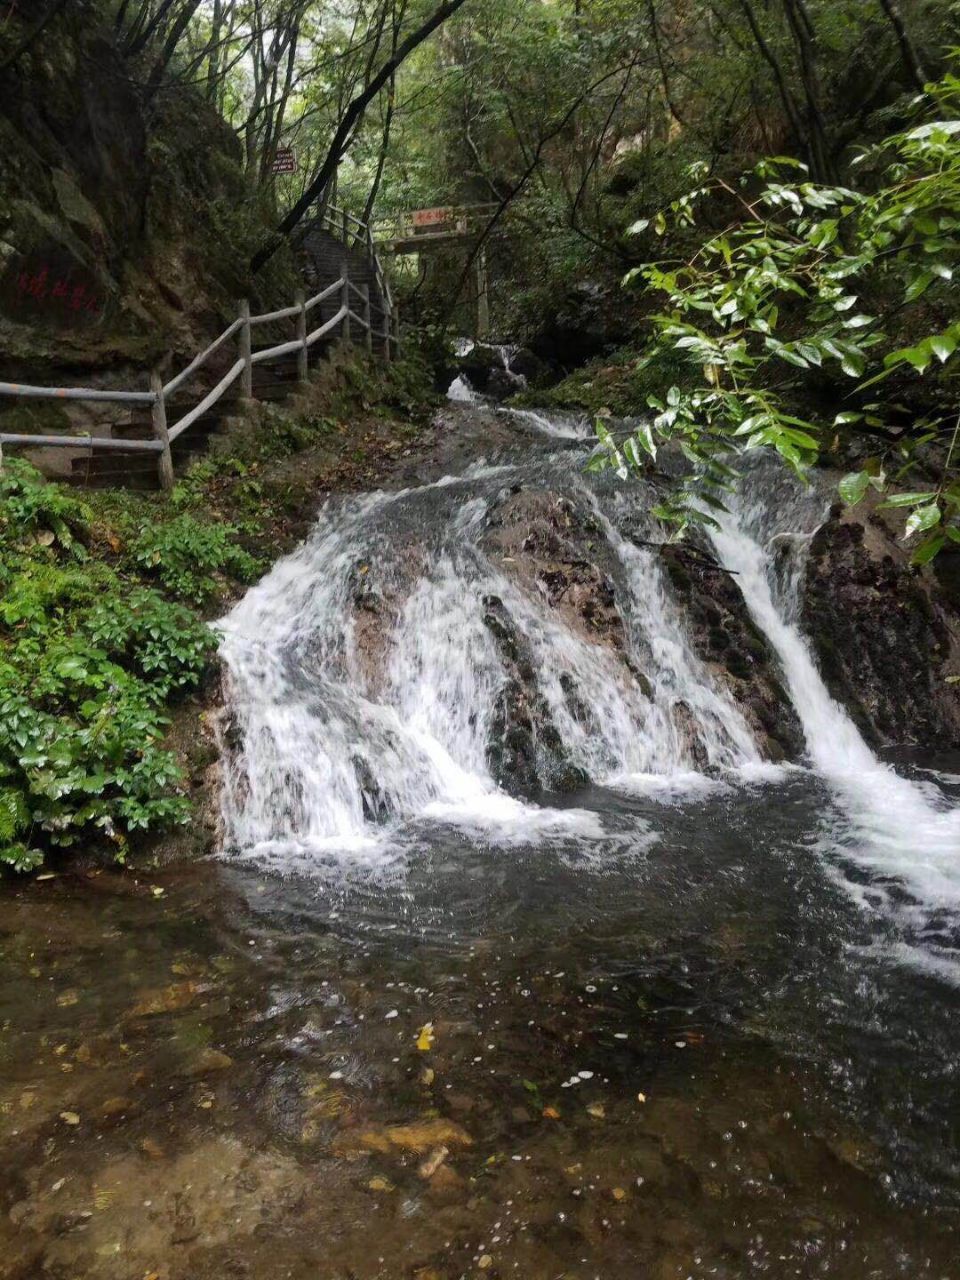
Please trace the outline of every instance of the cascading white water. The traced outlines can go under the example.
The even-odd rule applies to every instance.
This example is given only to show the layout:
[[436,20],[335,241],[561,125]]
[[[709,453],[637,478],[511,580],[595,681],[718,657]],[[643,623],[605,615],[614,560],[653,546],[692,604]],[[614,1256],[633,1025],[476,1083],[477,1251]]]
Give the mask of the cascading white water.
[[[384,830],[424,816],[566,828],[576,815],[532,808],[501,792],[489,762],[494,711],[509,676],[488,625],[489,601],[497,600],[529,656],[537,693],[570,765],[598,783],[634,775],[668,777],[689,773],[704,758],[716,769],[734,768],[759,759],[751,734],[736,705],[689,649],[653,556],[622,539],[579,478],[585,455],[571,452],[544,459],[536,448],[533,464],[470,468],[461,476],[396,494],[376,494],[323,513],[311,538],[256,586],[221,624],[231,723],[224,814],[230,848],[278,858],[360,848]],[[618,596],[635,665],[647,674],[639,681],[615,651],[571,626],[536,590],[526,589],[484,545],[484,532],[499,501],[525,484],[566,492],[596,519],[618,572]],[[641,510],[648,500],[637,488],[632,499]],[[594,815],[580,815],[584,825],[599,829]]]
[[[500,845],[558,840],[612,849],[602,810],[555,809],[514,799],[499,787],[491,747],[505,730],[497,711],[513,677],[492,629],[490,603],[509,624],[530,674],[528,691],[571,768],[598,784],[681,802],[699,797],[723,778],[776,778],[726,685],[698,657],[658,559],[640,540],[659,536],[649,520],[650,495],[641,484],[620,486],[585,476],[581,422],[510,410],[501,417],[529,435],[502,463],[476,462],[459,475],[398,493],[377,493],[325,509],[306,544],[278,564],[221,624],[229,718],[223,810],[229,850],[285,868],[381,864],[426,822],[464,828]],[[960,811],[950,810],[937,786],[908,779],[878,760],[824,684],[799,622],[804,548],[826,512],[822,499],[760,466],[711,537],[720,562],[733,572],[747,607],[779,659],[788,691],[804,730],[809,760],[833,791],[836,804],[822,815],[821,849],[857,900],[903,926],[902,958],[954,972],[953,953],[935,940],[944,923],[960,920]],[[592,526],[612,575],[626,643],[626,659],[547,601],[533,577],[487,537],[511,495],[525,490],[576,511]],[[633,853],[655,838],[635,819],[627,841]],[[562,448],[546,455],[531,434]]]
[[902,777],[874,755],[843,708],[829,694],[807,642],[798,625],[798,585],[802,560],[795,562],[794,571],[778,578],[772,549],[785,534],[810,534],[822,518],[823,506],[815,498],[784,503],[779,521],[771,501],[742,499],[738,510],[718,517],[720,527],[710,533],[721,563],[737,574],[737,582],[753,618],[779,656],[788,689],[802,725],[811,762],[834,789],[840,810],[839,853],[870,873],[872,887],[850,886],[864,902],[885,900],[884,881],[904,886],[915,899],[914,909],[900,907],[900,914],[922,929],[932,913],[945,908],[952,916],[960,907],[960,811],[948,808],[936,788]]

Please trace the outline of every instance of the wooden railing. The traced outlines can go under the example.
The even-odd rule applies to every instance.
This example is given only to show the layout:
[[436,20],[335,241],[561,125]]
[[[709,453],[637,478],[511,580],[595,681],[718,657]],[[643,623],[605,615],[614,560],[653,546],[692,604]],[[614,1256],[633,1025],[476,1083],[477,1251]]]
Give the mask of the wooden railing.
[[[0,382],[0,396],[27,399],[46,399],[151,406],[153,438],[148,440],[116,439],[109,436],[11,433],[0,431],[0,468],[4,445],[145,452],[157,455],[160,486],[169,491],[174,481],[171,444],[210,409],[239,378],[244,399],[253,399],[253,369],[256,364],[297,355],[299,381],[306,382],[310,347],[339,328],[342,340],[352,342],[355,332],[362,332],[367,350],[372,352],[375,336],[382,340],[384,357],[388,360],[398,352],[399,332],[389,284],[378,259],[369,228],[350,215],[329,207],[315,220],[336,233],[348,247],[362,246],[373,269],[380,302],[373,301],[369,285],[356,286],[350,279],[348,260],[344,260],[341,276],[308,300],[301,290],[290,307],[252,316],[248,301],[241,302],[239,316],[177,375],[164,383],[158,371],[151,374],[149,391],[120,391],[84,388],[55,388]],[[168,423],[168,400],[236,335],[240,344],[237,360],[202,400],[172,424]],[[297,334],[296,338],[254,352],[252,337],[254,328],[295,319]],[[332,317],[311,331],[308,322],[311,313],[325,301],[336,298],[340,306]]]

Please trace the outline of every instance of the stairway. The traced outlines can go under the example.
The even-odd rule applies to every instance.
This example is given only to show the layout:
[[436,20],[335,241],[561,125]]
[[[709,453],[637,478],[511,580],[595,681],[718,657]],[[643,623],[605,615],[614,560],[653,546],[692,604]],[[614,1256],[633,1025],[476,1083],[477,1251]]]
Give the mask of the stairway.
[[[298,249],[305,290],[314,295],[342,275],[344,264],[355,287],[369,286],[372,308],[382,305],[375,270],[362,246],[348,245],[319,225],[308,226]],[[154,490],[160,487],[156,456],[137,451],[113,450],[101,453],[93,451],[72,459],[72,470],[66,481],[93,488],[124,487],[139,490]],[[170,445],[175,469],[178,474],[191,459],[205,451],[210,437],[241,410],[242,400],[238,383]],[[277,404],[288,399],[298,387],[297,353],[253,365],[253,399]],[[215,366],[207,368],[205,386],[177,393],[167,401],[167,418],[171,426],[200,403],[209,385],[226,372],[235,353],[232,347]],[[127,422],[114,426],[112,434],[115,439],[146,440],[153,437],[150,409],[135,409]],[[255,330],[254,354],[291,337],[289,321],[285,329],[275,326]],[[337,313],[342,302],[336,295],[318,306],[311,315],[311,326],[317,327]],[[317,367],[340,336],[335,332],[329,340],[320,340],[309,352],[310,366]],[[378,331],[373,338],[373,352],[384,355],[385,340]],[[351,294],[351,309],[360,314],[362,303]],[[374,324],[377,329],[377,311],[373,311]]]

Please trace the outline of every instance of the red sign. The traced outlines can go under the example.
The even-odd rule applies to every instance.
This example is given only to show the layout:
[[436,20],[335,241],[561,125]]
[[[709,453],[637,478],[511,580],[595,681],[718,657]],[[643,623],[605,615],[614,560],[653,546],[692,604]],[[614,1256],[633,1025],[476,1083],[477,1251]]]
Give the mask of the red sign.
[[294,150],[290,147],[280,147],[277,150],[272,166],[272,172],[275,174],[287,174],[297,172],[297,162]]
[[454,216],[454,211],[448,207],[416,210],[412,213],[412,220],[414,227],[421,227],[434,226],[451,221]]

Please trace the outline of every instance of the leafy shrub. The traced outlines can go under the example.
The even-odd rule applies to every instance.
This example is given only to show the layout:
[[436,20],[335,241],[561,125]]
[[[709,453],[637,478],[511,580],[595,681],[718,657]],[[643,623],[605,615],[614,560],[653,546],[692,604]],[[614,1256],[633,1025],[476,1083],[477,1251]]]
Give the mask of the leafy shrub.
[[45,541],[56,542],[79,558],[83,558],[84,552],[78,537],[88,527],[91,510],[66,488],[44,482],[33,467],[19,459],[5,461],[0,473],[0,529],[4,539],[22,543],[38,537]]
[[216,644],[212,633],[190,609],[167,599],[155,589],[128,582],[117,570],[92,559],[78,560],[89,532],[87,507],[68,491],[42,481],[26,464],[12,463],[0,475],[0,581],[4,590],[0,602],[0,862],[22,871],[40,864],[45,848],[73,846],[97,833],[109,840],[119,860],[125,855],[129,832],[187,820],[188,807],[176,758],[160,744],[167,724],[163,704],[172,695],[198,683]]
[[[653,318],[652,354],[684,359],[688,374],[663,396],[647,396],[654,418],[620,440],[604,428],[597,465],[645,467],[665,441],[674,441],[692,468],[656,513],[681,533],[692,523],[712,520],[703,504],[720,510],[734,476],[724,459],[741,449],[774,448],[801,476],[840,433],[858,432],[872,452],[839,486],[842,499],[855,505],[872,488],[886,496],[882,506],[907,512],[903,535],[914,542],[914,563],[927,563],[949,544],[960,545],[960,420],[956,408],[956,379],[960,372],[960,322],[956,318],[955,272],[960,268],[960,78],[950,73],[917,102],[930,118],[890,137],[858,158],[856,189],[809,182],[804,166],[786,156],[765,160],[736,187],[701,170],[702,185],[631,229],[676,243],[691,235],[709,207],[723,201],[736,207],[735,221],[717,235],[705,229],[697,254],[671,259],[662,254],[627,274],[664,298],[665,310]],[[875,387],[893,376],[900,395],[916,394],[918,380],[925,379],[924,400],[932,412],[916,414],[905,432],[896,399],[875,400]]]
[[135,542],[133,552],[136,563],[156,575],[167,589],[179,596],[199,604],[216,594],[219,585],[217,575],[225,574],[244,582],[253,580],[259,570],[258,561],[234,542],[237,527],[200,520],[186,512],[165,523],[143,527]]

